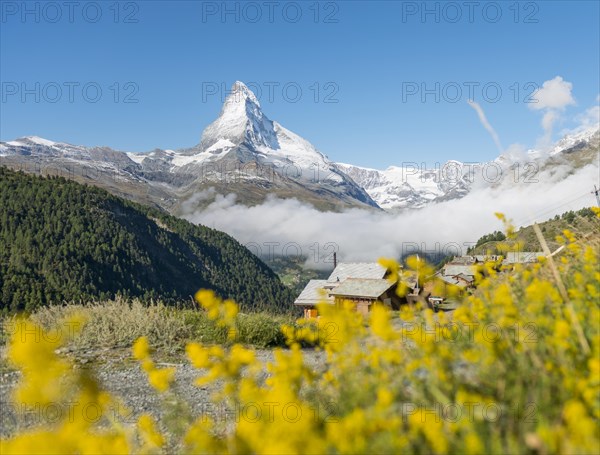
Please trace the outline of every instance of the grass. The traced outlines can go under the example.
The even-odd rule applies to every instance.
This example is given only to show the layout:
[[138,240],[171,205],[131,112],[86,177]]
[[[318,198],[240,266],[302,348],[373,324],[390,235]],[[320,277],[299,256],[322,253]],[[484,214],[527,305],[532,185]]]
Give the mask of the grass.
[[[71,316],[80,315],[84,321],[77,335],[71,342],[69,349],[129,348],[136,339],[142,336],[147,336],[151,344],[165,353],[181,352],[188,342],[195,341],[205,344],[227,344],[227,330],[209,319],[203,310],[179,309],[157,303],[146,305],[137,300],[129,301],[118,299],[100,303],[80,304],[73,304],[40,308],[29,316],[31,321],[48,330],[53,330],[63,326]],[[282,324],[293,324],[293,316],[275,316],[265,313],[241,314],[236,318],[236,342],[260,348],[285,346],[285,338],[280,329]],[[0,342],[5,343],[18,321],[18,316],[8,316],[2,322],[0,332]]]

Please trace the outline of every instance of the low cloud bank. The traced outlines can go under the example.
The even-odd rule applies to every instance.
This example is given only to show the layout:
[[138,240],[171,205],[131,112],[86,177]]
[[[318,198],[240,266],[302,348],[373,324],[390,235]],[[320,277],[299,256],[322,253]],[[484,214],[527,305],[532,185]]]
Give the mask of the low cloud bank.
[[256,253],[269,260],[274,256],[306,256],[306,267],[317,269],[330,269],[333,251],[337,252],[339,261],[373,261],[381,257],[399,257],[418,248],[431,253],[466,253],[466,249],[482,235],[503,228],[493,212],[503,212],[519,226],[545,220],[557,214],[596,204],[591,191],[598,182],[599,169],[597,165],[589,165],[568,176],[572,170],[566,165],[553,167],[551,171],[542,171],[534,177],[534,182],[514,182],[505,180],[498,186],[475,189],[464,198],[428,206],[424,209],[397,213],[380,213],[359,209],[351,209],[340,213],[322,212],[297,200],[269,198],[262,204],[252,207],[237,204],[235,195],[221,196],[209,191],[203,193],[200,198],[209,198],[214,201],[204,210],[187,213],[188,220],[227,232]]

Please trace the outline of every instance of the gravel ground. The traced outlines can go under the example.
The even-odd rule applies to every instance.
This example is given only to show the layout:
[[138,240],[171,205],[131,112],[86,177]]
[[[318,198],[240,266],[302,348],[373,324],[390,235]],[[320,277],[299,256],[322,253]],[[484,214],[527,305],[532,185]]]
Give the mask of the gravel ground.
[[[210,415],[214,420],[227,423],[237,417],[230,412],[226,412],[223,406],[213,404],[210,399],[218,384],[200,387],[193,384],[201,372],[190,365],[183,355],[166,357],[157,352],[154,356],[159,367],[176,367],[176,376],[171,395],[161,396],[149,386],[145,373],[141,369],[138,363],[131,358],[130,350],[103,349],[98,351],[71,352],[61,353],[74,360],[74,368],[92,368],[103,388],[122,400],[122,405],[118,405],[109,411],[113,413],[121,412],[121,418],[128,422],[135,422],[142,413],[149,413],[160,419],[167,414],[178,416],[186,413],[196,417],[203,414]],[[29,407],[22,414],[12,400],[12,391],[20,379],[20,373],[9,369],[6,365],[4,352],[2,354],[2,364],[0,370],[0,436],[7,437],[18,431],[37,425],[43,420],[60,420],[59,417],[67,415],[68,410],[55,406]],[[317,369],[324,364],[325,353],[305,349],[304,353],[307,363]],[[264,364],[274,359],[273,350],[256,350],[257,358]],[[103,423],[94,407],[86,411],[88,418]]]
[[[174,367],[176,371],[175,381],[170,393],[162,396],[149,386],[146,376],[136,361],[132,357],[130,348],[106,349],[79,351],[60,350],[59,354],[70,359],[75,368],[89,369],[99,381],[102,387],[122,402],[108,412],[120,415],[119,420],[134,424],[142,413],[149,413],[156,417],[158,421],[185,422],[185,414],[191,418],[205,414],[210,416],[218,423],[224,424],[224,429],[240,416],[240,411],[236,412],[227,411],[224,406],[212,403],[211,396],[220,387],[218,383],[200,387],[194,384],[195,380],[202,372],[192,367],[183,354],[170,354],[155,352],[153,357],[159,367]],[[6,437],[23,430],[35,426],[44,421],[58,421],[70,411],[55,406],[29,407],[22,412],[12,401],[12,392],[20,378],[20,373],[13,370],[7,365],[5,347],[0,347],[0,437]],[[319,371],[325,364],[325,353],[318,351],[307,349],[303,351],[307,364]],[[258,349],[254,352],[263,365],[274,359],[273,350]],[[86,416],[102,425],[109,423],[100,417],[97,409],[92,408],[87,411]],[[393,328],[400,330],[405,323],[398,319],[392,319]],[[163,428],[169,434],[177,429]],[[446,315],[452,318],[452,312]]]

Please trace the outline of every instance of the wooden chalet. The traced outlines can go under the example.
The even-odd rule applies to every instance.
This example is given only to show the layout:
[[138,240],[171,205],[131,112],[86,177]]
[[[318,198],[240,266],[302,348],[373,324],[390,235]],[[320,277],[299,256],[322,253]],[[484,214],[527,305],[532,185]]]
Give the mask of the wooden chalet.
[[311,280],[306,286],[294,303],[297,307],[303,307],[305,318],[312,318],[317,316],[317,305],[321,303],[336,305],[341,305],[344,300],[354,303],[357,311],[366,314],[375,302],[379,302],[394,309],[398,309],[402,299],[397,296],[395,292],[397,283],[392,282],[387,279],[388,271],[378,263],[341,263],[334,268],[327,280]]
[[400,298],[395,294],[396,284],[386,279],[354,278],[347,278],[345,281],[331,291],[334,301],[337,306],[341,306],[345,302],[351,302],[358,313],[366,315],[375,303],[379,302],[391,309],[399,307],[400,303]]

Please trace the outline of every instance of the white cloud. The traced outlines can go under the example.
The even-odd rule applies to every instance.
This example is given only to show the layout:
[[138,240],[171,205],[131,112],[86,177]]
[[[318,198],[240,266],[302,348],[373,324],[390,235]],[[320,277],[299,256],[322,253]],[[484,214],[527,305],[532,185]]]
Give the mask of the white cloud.
[[355,209],[336,213],[319,211],[294,199],[285,200],[269,198],[261,204],[251,207],[236,204],[234,197],[219,197],[205,209],[186,216],[189,220],[225,231],[256,252],[295,255],[300,251],[308,257],[307,267],[329,269],[332,264],[324,259],[337,247],[339,259],[346,261],[373,261],[383,256],[397,257],[418,247],[433,252],[466,252],[466,248],[482,235],[502,228],[493,213],[500,210],[521,225],[549,218],[558,213],[594,204],[589,186],[598,180],[598,165],[590,165],[569,176],[571,169],[568,165],[553,167],[553,174],[543,172],[532,177],[538,182],[524,183],[525,174],[521,174],[521,183],[516,184],[511,173],[499,187],[474,190],[464,198],[429,206],[423,209],[394,214]]
[[559,114],[555,111],[550,110],[545,113],[542,119],[542,127],[543,127],[545,131],[552,130],[554,123],[558,120]]
[[468,100],[468,103],[477,113],[480,121],[484,127],[490,134],[500,153],[503,153],[503,148],[500,142],[499,136],[493,128],[487,119],[483,110],[479,104],[472,100]]
[[544,133],[537,143],[536,148],[542,151],[546,151],[552,146],[553,137],[552,137],[555,124],[561,119],[561,113],[567,106],[576,104],[572,94],[573,84],[565,80],[560,76],[556,76],[554,79],[548,80],[543,83],[541,88],[535,91],[531,97],[536,101],[529,104],[529,108],[533,110],[540,110],[544,112],[541,123]]
[[529,159],[528,152],[525,146],[521,144],[515,143],[508,146],[501,156],[501,160],[502,159],[510,163],[523,162]]
[[[560,131],[561,136],[570,135],[574,135],[588,131],[600,129],[600,104],[596,104],[579,113],[580,114],[575,115],[574,120],[576,122],[576,126],[571,128],[567,128]],[[596,103],[600,103],[600,94],[596,99]]]
[[598,128],[600,125],[600,105],[596,105],[589,108],[581,114],[577,115],[575,119],[579,122],[578,129],[583,130],[594,128]]
[[541,87],[533,93],[532,98],[536,101],[529,104],[529,108],[536,110],[542,110],[546,109],[561,110],[570,105],[574,105],[575,101],[572,95],[573,84],[564,80],[559,76],[554,77],[556,78],[544,82]]

